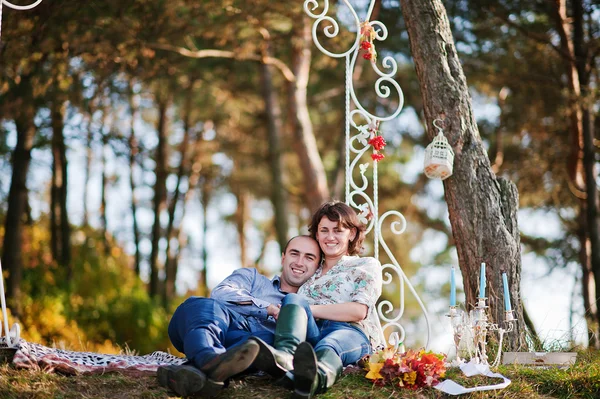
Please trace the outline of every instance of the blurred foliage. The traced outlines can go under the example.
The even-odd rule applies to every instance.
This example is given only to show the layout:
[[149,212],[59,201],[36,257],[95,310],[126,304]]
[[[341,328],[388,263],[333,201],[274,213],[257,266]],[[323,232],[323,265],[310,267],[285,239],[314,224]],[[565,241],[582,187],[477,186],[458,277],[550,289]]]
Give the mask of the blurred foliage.
[[97,351],[104,353],[118,353],[127,348],[140,353],[147,353],[160,349],[164,350],[170,345],[166,332],[169,317],[167,310],[150,299],[142,282],[131,267],[131,259],[119,246],[114,245],[109,255],[105,256],[98,231],[88,228],[77,230],[74,234],[73,276],[67,280],[63,269],[58,268],[49,253],[49,235],[44,219],[29,228],[25,238],[26,269],[23,284],[23,315],[20,322],[23,329],[22,336],[29,341],[76,350]]
[[[132,241],[129,199],[116,189],[133,172],[140,213],[149,216],[153,192],[156,142],[157,103],[168,95],[174,100],[169,111],[168,181],[174,180],[179,162],[186,99],[191,101],[190,123],[199,182],[193,190],[186,212],[198,220],[199,206],[215,208],[237,190],[249,193],[254,211],[247,224],[262,234],[253,244],[265,246],[273,238],[268,199],[273,188],[269,176],[265,106],[260,90],[259,62],[219,57],[189,58],[159,47],[164,44],[194,50],[213,49],[233,52],[238,57],[260,55],[265,42],[261,30],[268,30],[274,57],[289,67],[293,62],[292,45],[300,40],[295,28],[303,13],[302,2],[238,1],[149,0],[86,2],[75,0],[51,0],[26,13],[4,8],[0,65],[0,223],[4,220],[10,175],[10,155],[14,145],[14,118],[26,105],[35,108],[36,135],[28,198],[42,209],[26,230],[23,247],[24,336],[34,342],[63,344],[73,348],[117,350],[115,343],[143,352],[165,347],[168,317],[179,298],[165,308],[150,299],[125,250]],[[566,80],[562,60],[553,48],[556,36],[546,3],[534,0],[523,2],[505,1],[450,0],[445,2],[465,72],[479,110],[490,107],[501,114],[478,118],[480,132],[492,159],[500,146],[505,157],[497,172],[518,184],[521,209],[552,212],[562,224],[557,238],[523,236],[523,244],[552,266],[563,267],[578,258],[576,199],[569,189],[565,161],[569,152]],[[404,90],[406,122],[390,121],[380,126],[387,141],[385,160],[379,163],[379,210],[398,209],[408,220],[407,232],[397,237],[384,228],[384,237],[405,273],[412,278],[425,266],[446,266],[455,262],[453,240],[440,183],[427,181],[414,165],[427,144],[422,123],[422,100],[411,60],[407,34],[397,1],[381,0],[378,19],[387,25],[389,38],[376,46],[381,58],[391,54],[398,62],[397,80]],[[87,150],[94,176],[97,180],[101,154],[108,153],[108,203],[125,216],[110,221],[111,230],[108,238],[92,227],[73,226],[72,276],[52,259],[46,216],[51,133],[48,107],[58,99],[66,105],[65,137],[70,165],[82,165]],[[307,96],[315,136],[331,190],[343,169],[344,109],[344,62],[324,56],[313,45]],[[289,197],[290,230],[303,230],[307,223],[305,184],[289,127],[283,127],[281,148],[284,167],[284,188]],[[394,108],[396,99],[378,100],[373,87],[377,77],[369,63],[358,58],[354,81],[362,106],[381,115]],[[183,211],[178,211],[176,227],[183,229],[182,259],[195,270],[207,270],[201,255],[207,241],[183,227]],[[140,148],[131,171],[127,162],[131,91],[140,108],[135,127]],[[281,104],[284,126],[291,117],[288,108],[289,85],[278,70],[273,72],[273,82]],[[327,48],[343,48],[354,38],[344,28],[341,36],[327,42]],[[415,322],[419,314],[413,297],[407,296],[406,317]],[[417,290],[432,298],[447,294],[447,285],[438,292],[418,282]],[[385,288],[384,297],[397,303],[399,284],[393,283]],[[598,42],[598,6],[590,4],[596,12],[589,22],[591,33]],[[235,214],[218,214],[218,223],[235,224]],[[427,242],[435,235],[444,247],[432,249]],[[329,15],[347,17],[342,7],[332,7]],[[498,94],[505,86],[509,94],[501,108]],[[218,237],[235,249],[234,235]],[[149,239],[150,227],[140,226],[142,239]],[[410,251],[419,247],[428,256],[415,257]],[[30,98],[22,87],[28,80],[33,88]],[[356,2],[358,13],[363,17],[365,2]],[[380,249],[383,264],[391,261]],[[169,185],[169,198],[174,198],[173,185]],[[105,240],[109,240],[110,253],[105,253]],[[92,219],[100,210],[89,209]],[[597,83],[593,99],[598,99]]]

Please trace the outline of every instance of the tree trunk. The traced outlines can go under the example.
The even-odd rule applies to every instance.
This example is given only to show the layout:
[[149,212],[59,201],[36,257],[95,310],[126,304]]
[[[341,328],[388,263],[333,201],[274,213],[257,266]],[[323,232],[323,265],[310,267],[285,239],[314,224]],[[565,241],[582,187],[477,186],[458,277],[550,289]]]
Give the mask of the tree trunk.
[[[586,216],[588,236],[590,241],[591,253],[591,264],[595,283],[600,282],[600,231],[598,217],[598,193],[594,138],[594,130],[590,107],[590,73],[592,66],[591,58],[589,58],[585,38],[584,26],[585,22],[583,0],[573,0],[571,3],[573,11],[573,48],[581,97],[577,100],[582,120],[581,128],[583,139],[583,160],[586,188]],[[600,303],[600,290],[596,285],[596,303]],[[600,324],[600,313],[596,312],[596,322]]]
[[[426,1],[406,0],[401,3],[421,91],[424,101],[427,125],[431,126],[434,119],[444,119],[445,133],[455,152],[454,175],[444,181],[445,195],[462,273],[464,277],[467,308],[475,306],[478,291],[480,263],[486,261],[487,293],[492,321],[500,323],[505,319],[502,299],[501,268],[507,272],[511,291],[511,301],[515,309],[516,326],[514,332],[505,336],[510,350],[526,349],[525,330],[520,292],[520,278],[521,264],[519,231],[517,225],[518,194],[515,185],[493,174],[487,154],[482,144],[472,109],[467,83],[456,51],[446,12],[440,0]],[[436,132],[429,128],[428,136],[431,140]]]
[[162,234],[160,216],[166,205],[166,189],[167,167],[167,114],[169,101],[163,99],[159,99],[158,104],[158,110],[159,114],[157,130],[158,140],[155,157],[155,161],[156,165],[155,170],[156,179],[154,191],[154,199],[153,203],[154,217],[154,222],[152,230],[150,266],[150,276],[149,293],[151,297],[158,297],[161,292],[158,269],[159,269],[158,261],[159,245]]
[[600,342],[594,332],[598,330],[600,323],[600,313],[596,304],[600,301],[600,290],[596,284],[600,279],[600,228],[598,222],[598,194],[594,139],[594,128],[589,105],[590,85],[589,79],[592,67],[592,60],[588,55],[584,28],[585,20],[582,0],[574,0],[570,3],[572,7],[572,17],[568,17],[566,0],[555,0],[554,5],[554,17],[562,51],[565,55],[564,60],[570,94],[570,109],[572,153],[568,164],[569,175],[579,193],[581,207],[580,214],[585,214],[585,218],[578,218],[586,234],[580,234],[581,251],[585,251],[585,263],[582,263],[584,305],[588,300],[590,306],[585,308],[590,340],[590,346],[600,348]]
[[212,194],[210,184],[209,178],[205,177],[202,182],[200,187],[201,193],[202,215],[202,244],[201,253],[202,265],[201,280],[198,287],[203,288],[205,296],[209,294],[207,277],[208,271],[208,220],[207,222],[208,214],[208,208]]
[[129,179],[131,194],[131,201],[132,221],[133,235],[135,250],[135,263],[134,268],[136,276],[140,277],[140,265],[141,261],[140,244],[140,233],[137,221],[137,199],[135,193],[136,186],[134,176],[134,169],[137,164],[136,159],[139,153],[139,148],[134,127],[138,112],[138,105],[130,86],[129,101],[131,115],[130,134],[128,139],[129,153]]
[[108,107],[104,106],[102,121],[100,132],[102,136],[102,157],[101,194],[100,217],[104,248],[105,255],[108,256],[110,253],[110,242],[108,230],[107,211],[107,190],[108,182],[106,153],[109,141],[110,127],[107,133],[104,131],[106,127],[108,119]]
[[[177,271],[177,256],[172,256],[171,252],[171,240],[175,239],[179,234],[174,230],[176,209],[181,197],[180,190],[181,183],[184,177],[189,175],[189,166],[190,158],[188,154],[188,149],[190,145],[191,115],[191,105],[193,81],[191,81],[185,102],[183,119],[184,129],[184,135],[179,147],[180,159],[180,164],[177,171],[177,176],[176,185],[168,208],[168,223],[165,236],[167,240],[165,270],[165,287],[163,295],[163,301],[165,308],[169,300],[173,298],[175,293],[175,286]],[[183,206],[185,209],[185,202]]]
[[83,196],[83,219],[82,223],[84,227],[88,227],[89,225],[88,195],[88,189],[91,172],[91,167],[93,155],[92,143],[93,143],[92,121],[93,117],[93,111],[89,108],[87,119],[88,119],[87,126],[86,149],[86,159],[84,173]]
[[[275,228],[277,236],[277,240],[281,249],[283,249],[288,240],[288,215],[286,194],[282,175],[283,169],[281,155],[281,133],[282,129],[281,110],[278,97],[272,82],[272,67],[266,63],[262,63],[260,67],[262,88],[267,119],[269,161],[271,176],[271,200],[274,208]],[[270,41],[267,35],[265,39],[263,53],[263,57],[271,57]]]
[[71,275],[70,258],[70,227],[68,219],[67,206],[67,166],[66,149],[63,132],[64,128],[64,102],[55,99],[52,104],[51,116],[52,124],[52,138],[51,143],[53,159],[51,190],[51,210],[50,214],[51,234],[51,247],[54,258],[62,267],[66,268],[67,281],[69,281]]
[[6,294],[9,306],[13,315],[18,318],[22,315],[21,303],[22,259],[22,236],[25,212],[28,205],[28,191],[26,183],[28,171],[31,159],[31,152],[36,128],[34,123],[35,109],[25,103],[20,114],[15,120],[17,135],[17,142],[12,157],[12,175],[8,201],[8,206],[5,224],[5,233],[3,243],[3,252],[2,263],[8,271],[7,288]]
[[233,192],[237,200],[237,208],[234,216],[238,237],[240,249],[240,258],[242,267],[248,267],[247,245],[247,241],[245,237],[245,231],[246,223],[248,218],[249,198],[248,192],[242,188],[237,188],[233,190]]
[[295,39],[292,43],[292,69],[296,78],[289,86],[289,113],[288,117],[293,135],[293,146],[298,156],[304,179],[305,195],[305,202],[313,213],[323,202],[329,199],[329,193],[325,171],[318,149],[307,105],[307,88],[310,69],[312,39],[309,18],[304,16],[299,20],[300,24]]
[[598,311],[595,299],[595,282],[590,260],[591,245],[587,237],[587,233],[585,205],[585,201],[581,200],[582,204],[578,216],[578,229],[577,234],[580,242],[579,259],[582,271],[582,277],[581,284],[584,309],[584,317],[587,323],[588,337],[588,343],[589,347],[597,348],[599,343],[598,336],[599,330],[596,315]]

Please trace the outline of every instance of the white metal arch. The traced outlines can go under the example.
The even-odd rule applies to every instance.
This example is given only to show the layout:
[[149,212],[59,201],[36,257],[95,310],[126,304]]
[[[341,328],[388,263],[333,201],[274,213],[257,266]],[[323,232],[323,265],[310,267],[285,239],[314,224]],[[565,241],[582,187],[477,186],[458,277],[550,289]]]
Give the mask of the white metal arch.
[[[373,231],[374,255],[379,260],[379,246],[383,248],[392,263],[382,265],[383,285],[392,284],[395,275],[399,280],[398,314],[394,317],[387,317],[397,309],[389,300],[380,301],[377,309],[384,331],[390,330],[388,344],[396,346],[405,340],[405,330],[399,322],[404,313],[405,286],[414,295],[422,311],[427,325],[426,349],[429,347],[431,336],[431,325],[426,307],[390,250],[381,233],[386,218],[391,217],[396,218],[388,226],[393,234],[402,234],[406,227],[406,220],[400,212],[391,209],[379,217],[378,200],[378,183],[377,162],[372,162],[372,198],[368,195],[369,179],[366,175],[370,162],[361,162],[362,156],[373,148],[367,143],[370,137],[369,126],[375,123],[391,120],[397,117],[403,108],[404,98],[401,87],[394,79],[398,68],[395,59],[389,56],[383,58],[381,64],[384,69],[379,69],[376,62],[371,62],[372,68],[379,77],[374,86],[378,98],[389,98],[393,88],[396,92],[398,107],[389,115],[378,116],[371,113],[362,106],[355,93],[352,78],[360,48],[361,22],[357,13],[348,0],[341,0],[352,15],[356,30],[356,36],[350,48],[338,53],[331,52],[323,46],[317,34],[321,23],[325,22],[330,23],[323,28],[324,37],[331,39],[340,33],[340,25],[333,17],[329,16],[329,0],[305,0],[304,9],[308,16],[314,19],[312,30],[312,38],[317,48],[329,57],[345,59],[345,113],[346,171],[345,202],[359,211],[359,217],[371,213],[373,218],[367,221],[367,233]],[[369,21],[376,1],[370,0],[365,20],[375,29],[374,40],[383,41],[388,37],[388,31],[384,24],[378,21]],[[353,172],[359,166],[360,182],[355,182]],[[350,134],[352,126],[354,133]]]

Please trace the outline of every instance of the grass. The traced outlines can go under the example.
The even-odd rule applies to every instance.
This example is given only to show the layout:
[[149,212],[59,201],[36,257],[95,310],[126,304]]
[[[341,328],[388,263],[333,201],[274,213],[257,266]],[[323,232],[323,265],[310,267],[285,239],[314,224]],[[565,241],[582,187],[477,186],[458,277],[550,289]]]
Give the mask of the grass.
[[[128,398],[177,398],[173,394],[158,385],[155,376],[131,376],[115,373],[92,376],[65,376],[53,373],[15,369],[8,365],[1,365],[0,370],[0,398],[55,398],[59,399],[82,398],[88,399],[97,398],[123,399]],[[576,398],[595,399],[600,398],[600,352],[580,352],[576,365],[567,369],[550,368],[543,369],[520,366],[501,366],[498,371],[513,381],[510,386],[503,390],[480,392],[460,396],[464,398],[532,399],[561,398]],[[386,399],[390,398],[417,399],[443,398],[448,397],[433,389],[425,389],[414,391],[388,387],[380,388],[365,379],[362,371],[356,368],[346,370],[343,376],[331,390],[318,396],[319,399]],[[282,388],[273,386],[270,379],[265,376],[252,375],[232,382],[229,387],[220,394],[216,399],[272,399],[287,398],[290,394]],[[458,369],[451,369],[446,376],[467,387],[472,386],[498,383],[497,379],[482,377],[465,378]]]

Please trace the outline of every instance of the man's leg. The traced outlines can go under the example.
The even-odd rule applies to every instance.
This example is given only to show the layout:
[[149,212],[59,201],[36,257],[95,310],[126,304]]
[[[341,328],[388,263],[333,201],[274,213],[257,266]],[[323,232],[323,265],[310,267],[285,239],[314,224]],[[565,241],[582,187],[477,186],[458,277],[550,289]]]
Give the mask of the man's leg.
[[227,333],[225,339],[224,346],[228,349],[238,345],[242,344],[252,337],[257,337],[269,345],[273,345],[274,337],[274,333],[266,330],[262,331],[248,331],[244,330],[230,329]]
[[189,361],[198,368],[202,368],[209,360],[226,351],[222,343],[229,328],[230,321],[230,312],[220,303],[210,298],[192,297],[187,300],[177,308],[170,321],[168,331],[171,341],[177,350],[184,353]]
[[158,369],[160,385],[166,385],[182,396],[200,393],[206,396],[214,396],[223,386],[223,381],[232,376],[246,369],[254,360],[258,351],[258,345],[253,342],[247,342],[229,351],[225,350],[223,343],[233,321],[239,322],[237,315],[230,311],[224,304],[209,298],[194,297],[187,300],[177,309],[172,318],[168,330],[171,341],[176,348],[184,353],[188,359],[195,367],[187,366],[170,366]]

